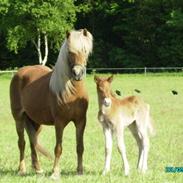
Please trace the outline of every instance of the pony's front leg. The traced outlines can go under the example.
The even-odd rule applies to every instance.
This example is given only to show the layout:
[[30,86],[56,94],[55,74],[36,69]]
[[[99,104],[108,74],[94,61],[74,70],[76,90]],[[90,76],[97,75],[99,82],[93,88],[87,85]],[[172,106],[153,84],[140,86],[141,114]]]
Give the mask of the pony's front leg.
[[83,120],[75,122],[76,132],[76,140],[77,148],[76,146],[77,156],[77,171],[78,175],[82,175],[83,173],[83,155],[84,149],[83,136],[85,128],[86,122],[86,116]]
[[56,125],[55,127],[56,137],[56,144],[54,154],[55,152],[55,157],[53,169],[53,172],[51,176],[51,179],[56,180],[60,178],[60,172],[59,163],[60,157],[62,153],[62,143],[63,129],[65,128],[60,125]]
[[110,170],[111,155],[112,153],[112,130],[110,128],[103,125],[103,130],[105,138],[105,163],[103,173],[103,175],[107,175],[105,174],[108,173]]
[[129,172],[129,165],[126,154],[126,149],[124,141],[124,127],[120,127],[120,124],[117,128],[116,135],[117,135],[117,139],[118,149],[122,157],[124,164],[125,176],[128,176]]

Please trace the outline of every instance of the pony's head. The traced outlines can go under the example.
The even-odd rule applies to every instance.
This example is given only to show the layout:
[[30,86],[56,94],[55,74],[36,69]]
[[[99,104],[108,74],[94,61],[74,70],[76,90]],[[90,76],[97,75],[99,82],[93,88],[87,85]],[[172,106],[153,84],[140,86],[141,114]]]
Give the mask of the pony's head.
[[63,102],[64,101],[76,92],[75,87],[73,83],[73,81],[78,81],[82,80],[85,75],[86,71],[86,67],[87,61],[89,55],[92,51],[93,43],[93,38],[90,32],[85,29],[83,29],[76,31],[77,30],[73,30],[71,31],[66,33],[66,37],[61,47],[58,58],[52,73],[50,80],[50,87],[52,91],[58,95],[61,94]]
[[82,80],[85,75],[86,71],[86,67],[89,54],[92,52],[93,43],[93,39],[91,33],[86,29],[82,29],[78,31],[73,30],[69,32],[66,33],[66,38],[67,56],[71,72],[72,78],[77,81]]

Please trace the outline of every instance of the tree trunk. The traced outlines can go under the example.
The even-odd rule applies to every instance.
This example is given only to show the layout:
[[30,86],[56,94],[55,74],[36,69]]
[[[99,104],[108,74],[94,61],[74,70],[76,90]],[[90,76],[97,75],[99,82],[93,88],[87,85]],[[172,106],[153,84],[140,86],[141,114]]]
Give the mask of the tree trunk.
[[48,42],[47,35],[45,32],[44,37],[44,44],[45,52],[44,59],[42,61],[42,65],[46,65],[48,58]]
[[44,51],[45,49],[44,54],[44,58],[43,60],[41,49],[41,35],[39,30],[38,29],[38,33],[37,44],[34,40],[33,43],[35,46],[37,50],[39,62],[40,65],[46,65],[48,58],[48,42],[47,35],[48,34],[44,33]]

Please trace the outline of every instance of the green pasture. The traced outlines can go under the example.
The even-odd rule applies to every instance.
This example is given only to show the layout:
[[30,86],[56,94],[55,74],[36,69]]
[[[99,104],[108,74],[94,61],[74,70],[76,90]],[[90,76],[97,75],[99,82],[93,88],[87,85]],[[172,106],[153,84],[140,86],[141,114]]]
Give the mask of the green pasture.
[[[102,183],[106,182],[117,183],[146,183],[150,182],[155,183],[183,183],[183,173],[165,173],[165,167],[183,167],[183,76],[174,74],[170,75],[166,74],[148,74],[145,76],[141,74],[137,75],[121,75],[119,74],[115,76],[113,83],[113,90],[119,89],[122,93],[122,96],[133,95],[139,95],[143,97],[145,101],[149,103],[151,107],[151,112],[154,119],[154,125],[156,129],[156,136],[150,139],[151,144],[148,161],[149,169],[146,174],[142,175],[136,170],[137,156],[137,148],[136,143],[127,128],[125,134],[125,141],[127,149],[127,155],[131,169],[129,177],[124,176],[123,164],[120,156],[117,150],[116,141],[114,141],[111,168],[111,172],[106,176],[101,175],[104,163],[104,140],[101,126],[97,120],[97,114],[98,108],[96,90],[95,84],[93,80],[93,75],[87,75],[86,82],[90,98],[90,102],[88,112],[88,118],[85,133],[84,173],[83,177],[76,175],[76,160],[75,137],[75,131],[74,126],[71,122],[64,131],[63,148],[63,152],[60,163],[61,171],[61,179],[57,182],[70,183],[80,183],[84,182],[95,183]],[[0,75],[0,182],[4,183],[9,182],[16,183],[41,182],[54,182],[49,179],[52,170],[53,162],[40,155],[40,161],[45,174],[41,175],[35,175],[31,167],[30,151],[28,139],[26,134],[26,155],[27,175],[22,177],[17,175],[17,170],[19,157],[19,153],[17,145],[17,137],[14,122],[10,112],[9,97],[9,87],[11,75]],[[54,128],[45,126],[40,136],[40,143],[53,154],[55,142]],[[177,90],[179,95],[172,95],[171,90]],[[142,90],[140,94],[135,93],[134,89]]]

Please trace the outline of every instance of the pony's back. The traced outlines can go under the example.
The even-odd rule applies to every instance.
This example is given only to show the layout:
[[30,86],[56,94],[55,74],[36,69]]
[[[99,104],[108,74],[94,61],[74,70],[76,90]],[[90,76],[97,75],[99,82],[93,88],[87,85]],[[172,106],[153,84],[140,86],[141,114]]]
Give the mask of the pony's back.
[[27,85],[36,80],[51,72],[51,71],[52,70],[45,66],[36,65],[34,66],[26,66],[18,70],[18,71],[13,77],[10,84],[10,100],[11,110],[14,118],[16,119],[20,116],[23,111],[22,101],[22,97],[21,95],[23,90]]

